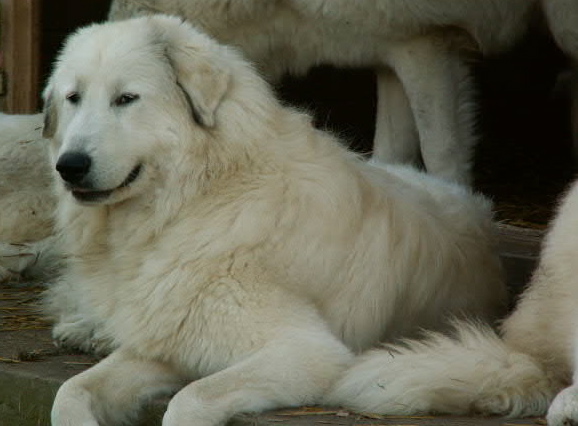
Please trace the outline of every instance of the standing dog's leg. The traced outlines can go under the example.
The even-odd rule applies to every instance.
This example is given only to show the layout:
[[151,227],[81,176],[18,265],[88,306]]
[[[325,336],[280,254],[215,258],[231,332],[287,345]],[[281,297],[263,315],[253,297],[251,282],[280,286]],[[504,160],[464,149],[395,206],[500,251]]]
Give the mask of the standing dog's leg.
[[476,141],[473,131],[473,104],[472,100],[473,90],[468,68],[456,49],[449,45],[449,41],[441,37],[429,36],[393,46],[390,57],[394,68],[404,86],[415,118],[420,140],[422,157],[426,170],[434,175],[464,184],[471,184],[472,151]]
[[574,0],[542,0],[542,7],[549,29],[557,44],[572,61],[571,88],[570,92],[571,100],[571,127],[574,147],[575,160],[578,160],[578,53],[578,30],[575,23],[578,22],[578,3]]
[[384,163],[400,163],[417,165],[421,162],[419,136],[416,128],[412,110],[401,82],[395,73],[389,69],[382,69],[377,71],[377,110],[373,154],[373,158]]

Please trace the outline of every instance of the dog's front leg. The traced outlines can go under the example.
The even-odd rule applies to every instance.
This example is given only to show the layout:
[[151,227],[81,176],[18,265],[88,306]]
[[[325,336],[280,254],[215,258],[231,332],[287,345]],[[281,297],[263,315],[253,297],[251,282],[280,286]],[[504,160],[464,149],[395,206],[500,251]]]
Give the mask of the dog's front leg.
[[383,68],[376,72],[377,82],[377,108],[373,154],[372,158],[382,163],[407,164],[420,165],[421,161],[419,137],[409,102],[400,80],[392,70]]
[[390,62],[403,84],[413,112],[419,135],[422,157],[426,170],[434,175],[463,184],[470,184],[473,150],[476,140],[473,131],[473,88],[469,68],[459,53],[443,35],[436,36],[432,35],[402,43],[393,44],[390,48]]
[[238,413],[257,412],[275,408],[318,403],[329,387],[349,364],[352,356],[343,344],[326,331],[321,332],[288,328],[284,332],[285,339],[272,341],[240,362],[188,385],[173,397],[163,418],[163,426],[182,426],[186,425],[209,426],[224,424],[229,418]]
[[167,365],[157,362],[142,360],[125,351],[119,350],[93,367],[65,382],[58,391],[53,405],[51,417],[52,426],[83,426],[118,425],[134,419],[143,403],[156,396],[169,395],[183,386],[183,379]]

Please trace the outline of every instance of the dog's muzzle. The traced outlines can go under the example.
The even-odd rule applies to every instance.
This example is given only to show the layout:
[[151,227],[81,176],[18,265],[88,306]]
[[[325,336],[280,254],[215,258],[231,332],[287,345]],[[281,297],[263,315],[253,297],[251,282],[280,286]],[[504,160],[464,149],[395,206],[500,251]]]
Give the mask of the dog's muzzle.
[[104,200],[110,196],[114,191],[127,187],[137,179],[141,172],[142,168],[142,163],[135,166],[120,185],[112,189],[100,190],[95,190],[94,187],[86,182],[86,178],[90,171],[92,163],[91,157],[84,153],[76,152],[72,152],[61,155],[56,164],[56,169],[65,183],[66,187],[78,201],[85,202],[99,202]]

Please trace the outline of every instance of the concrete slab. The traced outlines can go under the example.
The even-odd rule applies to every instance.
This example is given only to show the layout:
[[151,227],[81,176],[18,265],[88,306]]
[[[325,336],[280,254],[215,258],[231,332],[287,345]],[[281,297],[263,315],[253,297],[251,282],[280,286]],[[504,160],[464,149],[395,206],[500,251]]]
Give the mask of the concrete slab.
[[[48,426],[50,408],[56,391],[63,381],[99,361],[94,357],[83,354],[67,353],[54,347],[51,340],[49,325],[41,320],[38,314],[38,300],[41,288],[31,283],[22,283],[17,285],[0,287],[0,426]],[[403,426],[507,426],[520,425],[533,426],[546,424],[543,419],[516,419],[473,417],[444,417],[422,416],[410,417],[363,415],[327,408],[300,408],[256,415],[242,415],[231,422],[237,426],[270,426],[274,425],[293,426],[318,425],[351,426],[378,425]],[[535,265],[543,232],[505,226],[501,228],[500,249],[507,269],[509,280],[516,293],[524,286]],[[141,426],[156,426],[161,424],[162,414],[166,401],[156,401],[145,414]]]

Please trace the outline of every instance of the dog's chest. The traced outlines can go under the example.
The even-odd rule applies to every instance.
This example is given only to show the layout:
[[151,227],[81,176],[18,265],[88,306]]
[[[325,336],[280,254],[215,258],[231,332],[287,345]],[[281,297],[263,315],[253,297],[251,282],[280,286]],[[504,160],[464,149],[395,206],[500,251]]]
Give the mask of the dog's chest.
[[90,304],[118,343],[130,346],[150,357],[162,359],[170,353],[174,364],[185,364],[190,371],[215,371],[230,363],[237,353],[245,353],[257,338],[241,343],[238,338],[241,328],[250,328],[243,321],[253,322],[249,317],[250,305],[259,301],[249,301],[251,291],[236,279],[236,271],[244,267],[245,261],[235,259],[233,255],[213,257],[214,245],[196,243],[194,238],[182,236],[182,240],[177,240],[175,234],[166,232],[156,236],[152,233],[146,238],[139,238],[130,232],[123,232],[119,235],[103,234],[93,238],[99,242],[92,249],[84,252],[73,261],[76,274],[86,287],[91,298]]

